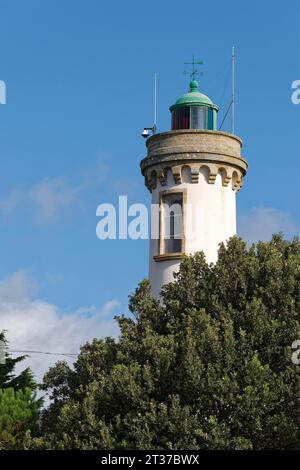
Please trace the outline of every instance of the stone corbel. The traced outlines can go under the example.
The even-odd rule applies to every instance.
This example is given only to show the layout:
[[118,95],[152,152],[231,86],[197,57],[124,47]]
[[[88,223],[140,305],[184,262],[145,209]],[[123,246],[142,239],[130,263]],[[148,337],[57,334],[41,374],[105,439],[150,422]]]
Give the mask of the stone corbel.
[[217,177],[218,171],[218,167],[217,169],[216,165],[212,165],[209,167],[209,171],[208,182],[210,184],[215,184],[215,182]]
[[145,184],[148,190],[151,192],[157,187],[157,175],[155,171],[147,171],[145,175]]
[[241,178],[240,178],[238,187],[236,191],[239,192],[243,185],[243,179],[241,175]]
[[167,173],[164,169],[160,169],[158,173],[158,178],[160,182],[161,186],[166,186],[167,184]]
[[240,174],[233,182],[232,189],[233,187],[233,190],[238,192],[241,189],[242,185],[242,177]]
[[223,187],[228,187],[229,183],[231,179],[229,176],[225,175],[223,178],[222,183]]
[[149,175],[147,173],[145,176],[145,185],[150,192],[152,192],[152,186],[151,177],[147,176]]
[[171,168],[175,183],[176,184],[181,184],[182,182],[182,175],[181,171],[182,167],[180,166],[175,166]]
[[191,183],[194,184],[198,184],[199,180],[199,166],[192,166],[191,169]]

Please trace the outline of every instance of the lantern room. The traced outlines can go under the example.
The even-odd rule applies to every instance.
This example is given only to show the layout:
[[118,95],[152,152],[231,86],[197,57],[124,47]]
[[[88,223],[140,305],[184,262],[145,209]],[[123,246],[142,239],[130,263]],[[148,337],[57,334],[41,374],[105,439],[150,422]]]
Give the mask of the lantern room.
[[218,108],[210,99],[210,98],[200,92],[198,88],[198,83],[195,79],[190,82],[190,91],[178,99],[174,105],[170,107],[170,109],[172,116],[172,130],[187,129],[213,130],[217,130],[217,118]]

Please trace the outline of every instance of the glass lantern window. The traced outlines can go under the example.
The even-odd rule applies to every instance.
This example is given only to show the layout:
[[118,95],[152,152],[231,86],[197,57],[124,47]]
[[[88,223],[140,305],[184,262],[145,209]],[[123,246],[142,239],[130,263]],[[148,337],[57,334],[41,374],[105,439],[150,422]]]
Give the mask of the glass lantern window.
[[216,112],[212,109],[205,106],[189,106],[176,109],[172,112],[172,130],[189,129],[210,130],[214,130],[216,126],[215,121],[215,116]]
[[172,130],[185,129],[189,129],[190,127],[190,108],[188,107],[182,107],[184,108],[179,108],[173,111],[172,116]]
[[206,107],[194,106],[196,107],[191,107],[191,124],[190,128],[193,129],[207,129],[207,123],[208,125],[207,118],[207,113],[208,109]]

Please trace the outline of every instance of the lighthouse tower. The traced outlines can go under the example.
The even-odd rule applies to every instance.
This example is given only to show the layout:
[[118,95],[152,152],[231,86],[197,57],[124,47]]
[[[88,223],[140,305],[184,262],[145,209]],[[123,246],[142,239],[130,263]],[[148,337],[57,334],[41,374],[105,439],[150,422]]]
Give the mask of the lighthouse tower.
[[242,182],[247,170],[247,163],[241,155],[242,141],[235,135],[218,131],[217,126],[218,107],[205,95],[199,91],[197,81],[193,79],[190,83],[189,92],[180,97],[170,108],[171,116],[171,131],[154,134],[146,140],[147,156],[141,162],[141,171],[145,178],[145,183],[152,196],[152,235],[150,244],[149,276],[153,294],[157,299],[163,285],[173,281],[174,272],[178,271],[180,263],[184,256],[200,251],[204,252],[208,263],[217,261],[219,243],[226,241],[236,234],[236,194],[242,186]]

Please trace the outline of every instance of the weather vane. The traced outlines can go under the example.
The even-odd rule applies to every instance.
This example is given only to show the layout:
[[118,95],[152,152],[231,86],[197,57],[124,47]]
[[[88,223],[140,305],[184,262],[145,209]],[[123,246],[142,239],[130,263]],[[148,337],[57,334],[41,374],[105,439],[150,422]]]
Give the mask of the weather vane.
[[198,72],[198,70],[196,68],[197,65],[202,65],[205,63],[201,61],[195,61],[194,56],[192,62],[186,62],[183,64],[188,65],[192,65],[192,72],[184,72],[185,74],[189,74],[192,80],[195,80],[195,76],[198,75],[203,75],[203,73]]

